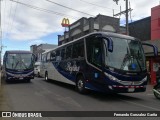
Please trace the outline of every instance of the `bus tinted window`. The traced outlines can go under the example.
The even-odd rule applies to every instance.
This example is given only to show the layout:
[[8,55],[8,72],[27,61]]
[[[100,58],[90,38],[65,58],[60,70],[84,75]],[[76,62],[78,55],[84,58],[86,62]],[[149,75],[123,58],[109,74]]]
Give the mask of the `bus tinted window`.
[[45,62],[46,62],[46,54],[43,54],[42,57],[42,61]]
[[56,61],[57,61],[61,60],[60,51],[61,50],[57,50],[56,53]]
[[61,52],[61,60],[64,60],[65,58],[65,49],[62,49]]
[[66,59],[70,59],[72,56],[72,45],[71,45],[67,47],[66,50]]
[[47,61],[50,61],[50,51],[47,55]]
[[86,41],[87,49],[87,58],[89,62],[95,65],[100,66],[101,66],[102,62],[102,43],[101,39],[93,37],[88,37]]
[[84,56],[84,42],[82,42],[84,41],[73,44],[73,58],[85,57]]
[[56,52],[54,51],[52,51],[50,57],[51,61],[55,61],[56,59]]

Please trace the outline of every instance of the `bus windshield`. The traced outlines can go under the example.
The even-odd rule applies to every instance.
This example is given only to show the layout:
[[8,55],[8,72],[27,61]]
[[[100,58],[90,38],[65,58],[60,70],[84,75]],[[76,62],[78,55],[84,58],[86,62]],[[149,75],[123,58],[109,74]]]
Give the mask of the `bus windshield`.
[[34,62],[33,58],[34,59],[32,54],[9,54],[7,55],[6,64],[6,68],[10,69],[19,70],[31,69],[33,66],[33,60]]
[[[135,72],[142,71],[146,70],[145,58],[141,43],[137,40],[131,40],[120,38],[111,37],[111,38],[113,41],[113,52],[110,52],[105,48],[106,52],[105,57],[105,62],[106,66],[112,67],[118,69],[128,71],[133,71]],[[105,45],[106,43],[105,47],[106,47],[107,44],[107,40],[104,39]]]

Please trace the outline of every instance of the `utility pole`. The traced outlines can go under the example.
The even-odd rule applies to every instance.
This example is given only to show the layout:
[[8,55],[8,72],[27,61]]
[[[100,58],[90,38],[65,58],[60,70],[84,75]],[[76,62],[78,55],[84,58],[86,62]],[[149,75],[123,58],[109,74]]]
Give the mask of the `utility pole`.
[[126,0],[126,34],[129,35],[128,20],[128,0]]
[[[128,8],[128,0],[124,0],[126,1],[126,10],[124,11],[119,11],[121,12],[113,15],[114,16],[118,16],[122,14],[125,14],[126,18],[126,34],[129,35],[128,21],[128,12],[132,11],[134,9]],[[112,0],[118,4],[118,1],[120,0]]]
[[[2,44],[1,40],[2,42],[2,32],[1,19],[1,0],[0,1],[0,41]],[[0,50],[0,68],[1,66],[1,53],[2,45],[1,43]]]
[[2,52],[2,32],[1,19],[1,0],[0,1],[0,40],[1,44],[0,49],[0,88],[1,86],[1,78],[2,70],[1,72],[2,65],[1,60],[2,54],[1,56]]

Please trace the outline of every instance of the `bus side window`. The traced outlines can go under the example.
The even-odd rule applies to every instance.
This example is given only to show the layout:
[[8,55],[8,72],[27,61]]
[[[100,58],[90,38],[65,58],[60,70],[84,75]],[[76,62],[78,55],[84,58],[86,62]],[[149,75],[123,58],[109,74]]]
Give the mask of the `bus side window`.
[[56,61],[60,61],[61,60],[60,51],[61,50],[57,50],[56,53]]
[[81,42],[78,47],[79,52],[78,57],[84,57],[84,42]]
[[73,44],[73,58],[85,57],[84,56],[84,45],[83,41],[81,42],[80,42]]
[[42,61],[43,63],[46,62],[46,54],[43,54],[42,57]]
[[56,59],[56,53],[57,52],[53,51],[51,53],[51,59],[50,57],[51,61],[55,61]]
[[100,39],[93,36],[92,37],[88,37],[86,40],[87,50],[87,58],[89,62],[95,65],[100,66],[102,65],[102,41]]
[[46,58],[47,62],[50,61],[50,52],[48,52],[47,55],[47,60]]
[[64,47],[61,51],[61,60],[65,60],[65,56],[66,52],[65,54],[65,49]]
[[72,57],[72,45],[68,46],[66,48],[66,59],[71,59]]

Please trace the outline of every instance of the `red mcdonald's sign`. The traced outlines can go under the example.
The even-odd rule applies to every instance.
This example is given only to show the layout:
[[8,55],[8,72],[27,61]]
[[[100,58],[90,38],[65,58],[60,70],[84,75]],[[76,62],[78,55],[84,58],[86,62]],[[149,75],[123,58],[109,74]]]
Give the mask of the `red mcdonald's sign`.
[[63,18],[62,23],[61,22],[62,27],[68,27],[70,25],[69,20],[68,18]]

